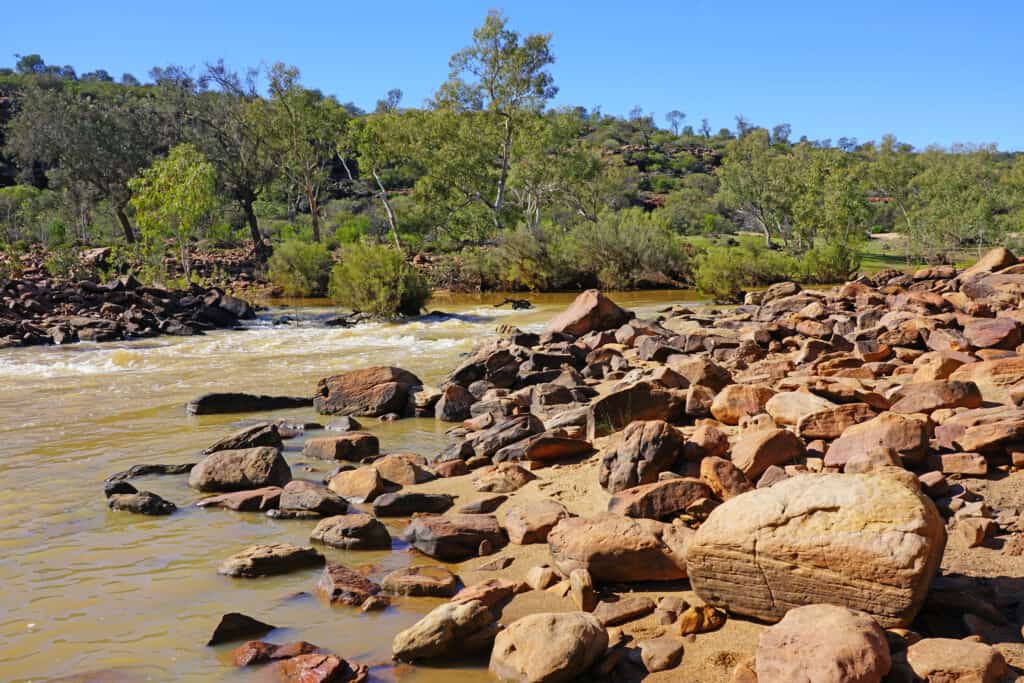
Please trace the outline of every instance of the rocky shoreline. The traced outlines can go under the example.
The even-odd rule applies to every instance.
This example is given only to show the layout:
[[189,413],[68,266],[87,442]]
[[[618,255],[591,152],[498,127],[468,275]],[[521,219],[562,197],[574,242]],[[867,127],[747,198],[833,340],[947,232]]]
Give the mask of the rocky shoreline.
[[252,305],[219,289],[192,285],[187,291],[144,286],[130,274],[102,284],[91,280],[73,282],[50,278],[8,280],[0,284],[0,349],[13,347],[72,343],[82,341],[103,342],[168,335],[189,336],[220,328],[235,328],[244,320],[255,318],[255,311]]
[[[964,271],[939,266],[908,274],[890,270],[821,292],[786,282],[749,295],[737,309],[675,308],[643,321],[594,290],[584,292],[539,335],[512,330],[483,343],[435,389],[402,368],[380,366],[323,378],[311,398],[253,397],[313,404],[327,425],[268,420],[219,439],[198,462],[141,471],[187,475],[191,488],[210,495],[198,504],[309,522],[311,546],[268,541],[225,557],[218,572],[243,580],[323,566],[315,592],[338,609],[380,610],[417,595],[436,598],[436,608],[392,640],[394,661],[442,667],[449,661],[487,661],[492,677],[506,681],[726,681],[745,682],[1013,681],[1024,669],[1024,345],[1024,263],[998,248]],[[281,644],[251,639],[231,652],[238,666],[267,665],[283,681],[362,681],[369,669],[305,642]],[[447,448],[431,454],[391,453],[359,420],[393,420],[416,416],[450,422]],[[414,551],[437,562],[378,576],[327,560],[316,544],[352,550],[391,548],[391,521],[405,520],[401,537]],[[110,507],[146,514],[172,515],[175,504],[130,485],[130,471],[110,477],[106,490]],[[286,439],[304,438],[302,458],[335,466],[323,481],[302,480],[282,453]],[[218,642],[265,636],[274,627],[243,615],[225,615],[242,628]],[[231,411],[232,400],[204,398],[220,412]],[[262,405],[239,398],[238,411]]]

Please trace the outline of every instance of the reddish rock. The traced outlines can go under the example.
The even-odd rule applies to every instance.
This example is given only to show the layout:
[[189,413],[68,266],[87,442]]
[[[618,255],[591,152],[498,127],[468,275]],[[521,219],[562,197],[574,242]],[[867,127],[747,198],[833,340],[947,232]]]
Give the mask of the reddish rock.
[[377,594],[380,590],[380,586],[359,573],[341,564],[328,564],[325,568],[317,585],[317,592],[331,603],[336,604],[340,603],[352,606],[358,606],[364,603],[366,599]]
[[457,591],[458,581],[457,577],[444,567],[432,565],[406,567],[390,573],[383,579],[381,585],[384,591],[392,594],[421,597],[453,597]]
[[459,562],[480,555],[481,546],[485,544],[495,550],[505,545],[506,537],[496,519],[491,515],[477,514],[473,515],[457,514],[450,517],[444,517],[437,515],[425,515],[414,519],[406,528],[402,536],[412,547],[427,555],[446,562]]
[[578,337],[594,331],[613,330],[628,322],[631,316],[596,289],[590,289],[580,294],[567,309],[550,321],[546,328],[547,332],[570,334]]
[[565,506],[558,502],[549,498],[545,498],[538,501],[533,501],[510,505],[506,512],[504,519],[504,526],[511,543],[521,545],[546,542],[549,532],[558,522],[567,517],[571,516]]
[[988,471],[988,463],[985,457],[978,453],[966,452],[944,453],[937,456],[939,468],[943,474],[957,474],[971,476],[985,476]]
[[622,490],[611,497],[608,504],[609,512],[635,518],[660,519],[669,519],[685,511],[700,500],[713,498],[714,495],[706,483],[698,479],[686,478],[673,478]]
[[222,494],[204,498],[195,503],[200,507],[220,507],[237,511],[264,511],[277,508],[282,489],[281,487],[273,486]]
[[742,417],[756,415],[765,412],[766,403],[775,395],[775,391],[769,387],[761,385],[734,384],[725,387],[717,394],[711,406],[711,414],[722,423],[729,425],[737,425]]
[[982,402],[981,394],[974,382],[963,382],[951,380],[940,380],[932,382],[904,384],[899,393],[900,398],[889,409],[896,413],[929,413],[933,411],[948,408],[978,408]]
[[423,483],[431,480],[435,477],[420,464],[420,456],[410,453],[385,455],[372,463],[371,467],[376,470],[384,480],[403,486]]
[[279,507],[283,510],[308,511],[323,515],[333,515],[344,514],[348,509],[348,504],[343,498],[325,486],[302,480],[292,480],[283,488],[279,501]]
[[365,668],[353,669],[345,660],[331,654],[304,654],[280,661],[276,664],[278,679],[284,683],[355,683],[366,680],[367,674]]
[[693,461],[700,461],[706,458],[720,457],[728,453],[730,446],[728,437],[724,431],[714,424],[706,423],[698,426],[684,444],[683,452],[685,459]]
[[300,641],[279,645],[262,641],[254,640],[243,644],[233,650],[231,656],[236,666],[243,667],[264,664],[271,661],[290,658],[300,655],[315,653],[319,648],[311,643]]
[[631,596],[620,598],[614,601],[600,601],[592,613],[600,622],[602,626],[608,627],[618,625],[639,619],[654,612],[655,604],[651,598],[643,596]]
[[372,502],[378,496],[385,491],[384,481],[376,469],[372,467],[360,467],[355,469],[343,471],[332,477],[328,485],[329,489],[352,503]]
[[974,348],[994,348],[1011,350],[1021,343],[1020,329],[1017,321],[1009,318],[980,318],[969,321],[964,327],[963,334]]
[[669,389],[659,384],[648,381],[640,381],[633,384],[616,389],[596,400],[592,405],[593,418],[590,424],[594,433],[588,435],[590,442],[597,436],[603,436],[622,429],[633,422],[646,420],[671,422],[678,422],[684,417],[687,400],[687,392],[675,389]]
[[996,683],[1001,680],[1007,669],[1006,661],[999,651],[986,644],[972,641],[946,638],[926,638],[915,643],[907,649],[906,660],[913,674],[925,681],[971,683]]
[[952,380],[974,382],[980,391],[983,399],[991,402],[1007,404],[1011,403],[1010,389],[1014,385],[1024,380],[1024,357],[1019,356],[966,364],[960,367],[948,377]]
[[310,539],[330,546],[349,550],[380,549],[391,549],[391,538],[386,528],[381,522],[370,515],[361,512],[331,517],[321,520],[311,533]]
[[633,422],[620,434],[613,437],[603,452],[599,473],[599,481],[602,487],[613,493],[635,486],[657,481],[659,474],[672,468],[682,453],[685,439],[676,428],[661,420]]
[[396,367],[378,366],[353,371],[321,379],[318,384],[314,405],[320,414],[337,414],[376,417],[391,413],[404,414],[408,408],[413,389],[423,384],[414,374]]
[[513,462],[503,462],[496,465],[482,468],[481,467],[473,481],[474,488],[480,492],[509,493],[515,491],[537,478],[532,472]]
[[928,444],[929,432],[929,424],[927,419],[916,415],[904,415],[893,413],[884,413],[875,418],[848,428],[839,439],[832,443],[826,454],[824,464],[828,466],[843,466],[853,455],[876,448],[888,448],[893,450],[901,459],[904,464],[917,464],[923,461]]
[[307,440],[304,445],[303,456],[329,460],[344,460],[357,462],[369,457],[373,457],[379,454],[379,442],[376,436],[365,432],[350,432],[335,436],[319,437]]
[[794,433],[784,429],[765,429],[742,435],[732,448],[732,463],[751,481],[757,480],[767,468],[773,465],[783,465],[791,463],[796,458],[804,454],[805,450],[804,444]]
[[711,456],[700,461],[700,476],[719,499],[726,500],[751,490],[754,488],[750,481],[739,468],[730,461],[720,457]]

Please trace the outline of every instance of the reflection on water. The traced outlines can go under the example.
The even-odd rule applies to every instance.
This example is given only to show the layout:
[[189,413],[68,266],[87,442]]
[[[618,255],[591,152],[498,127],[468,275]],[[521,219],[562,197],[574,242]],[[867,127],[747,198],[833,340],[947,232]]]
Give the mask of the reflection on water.
[[[29,681],[90,671],[106,671],[93,680],[258,680],[234,671],[226,656],[231,647],[205,648],[203,644],[222,613],[240,610],[284,628],[269,635],[273,641],[304,639],[361,662],[378,665],[382,681],[395,675],[386,668],[392,636],[439,602],[428,599],[402,600],[400,607],[367,614],[343,607],[330,608],[308,595],[319,573],[314,570],[258,580],[238,580],[216,575],[216,566],[225,556],[258,542],[308,543],[310,521],[277,521],[255,514],[193,508],[196,497],[182,477],[148,477],[133,482],[176,502],[182,510],[167,519],[108,512],[101,490],[104,477],[135,464],[195,461],[202,449],[248,415],[185,417],[183,404],[200,393],[223,390],[309,395],[321,376],[374,364],[396,364],[414,372],[427,382],[438,382],[475,343],[503,323],[534,331],[572,299],[568,294],[531,295],[535,309],[494,308],[504,295],[453,296],[432,300],[431,307],[451,314],[395,323],[371,323],[350,328],[322,326],[338,312],[316,300],[278,303],[243,331],[219,331],[204,336],[0,351],[0,464],[6,492],[0,499],[0,680]],[[385,450],[431,453],[442,443],[444,426],[423,419],[384,424],[367,421]],[[329,560],[370,566],[373,579],[420,558],[398,546],[393,552],[349,552],[325,549]],[[642,316],[693,298],[682,292],[644,292],[612,296]],[[402,668],[402,681],[434,683],[489,680],[480,669],[468,666],[458,671]],[[319,478],[329,465],[302,462],[299,440],[290,442],[285,454],[297,476]],[[319,419],[310,408],[273,413],[313,421]],[[288,324],[275,324],[283,315],[293,320]],[[395,536],[402,523],[388,523]]]

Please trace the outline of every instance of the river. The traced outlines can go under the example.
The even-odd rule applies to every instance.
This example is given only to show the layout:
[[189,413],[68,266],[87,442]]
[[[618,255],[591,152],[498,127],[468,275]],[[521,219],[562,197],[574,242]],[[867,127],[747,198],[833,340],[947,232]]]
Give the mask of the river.
[[[285,628],[268,637],[275,642],[305,639],[353,661],[374,665],[374,679],[430,683],[490,680],[481,668],[437,669],[387,666],[392,636],[440,602],[435,599],[404,599],[382,612],[364,614],[353,608],[332,608],[301,592],[313,590],[319,571],[313,570],[272,578],[241,580],[219,576],[215,570],[222,558],[258,542],[307,543],[312,521],[277,521],[258,514],[194,508],[198,495],[186,486],[186,477],[146,477],[132,482],[175,502],[181,509],[171,517],[154,518],[107,510],[101,487],[106,476],[139,463],[173,463],[199,460],[199,451],[252,415],[185,417],[184,403],[209,390],[309,396],[320,377],[369,365],[385,364],[402,366],[429,383],[437,383],[473,345],[503,323],[535,331],[573,298],[568,294],[533,295],[534,309],[517,311],[492,306],[503,296],[455,296],[432,301],[431,306],[458,316],[393,324],[375,323],[349,328],[328,328],[318,322],[334,312],[320,302],[277,303],[242,331],[218,331],[198,337],[168,337],[119,343],[0,350],[0,467],[5,479],[0,504],[0,681],[23,682],[97,671],[85,681],[265,681],[266,672],[236,671],[227,656],[234,644],[211,649],[203,645],[223,612],[240,611]],[[383,451],[437,452],[447,426],[425,418],[385,424],[365,418],[364,425],[380,437]],[[342,551],[318,546],[330,560],[369,568],[374,579],[411,562],[428,563],[397,542],[392,552]],[[672,291],[613,294],[612,299],[644,316],[675,303],[696,300],[689,292]],[[311,462],[314,472],[301,466],[301,439],[289,441],[285,453],[297,477],[319,479],[330,464]],[[324,421],[310,408],[259,415]],[[296,324],[273,325],[284,314],[299,320]],[[388,521],[389,529],[396,538],[404,524]]]

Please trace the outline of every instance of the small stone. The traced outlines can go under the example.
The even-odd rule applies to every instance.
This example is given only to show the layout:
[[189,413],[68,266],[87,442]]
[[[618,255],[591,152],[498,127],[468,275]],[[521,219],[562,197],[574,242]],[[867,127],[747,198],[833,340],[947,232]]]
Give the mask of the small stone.
[[263,635],[277,628],[277,627],[260,621],[241,613],[234,612],[224,614],[207,643],[208,647],[231,641]]
[[217,570],[219,574],[237,577],[253,577],[280,574],[320,565],[325,561],[323,555],[311,547],[301,547],[288,544],[262,544],[252,546],[226,559]]
[[724,611],[710,606],[691,606],[681,614],[679,620],[680,635],[703,633],[719,629],[725,624],[726,616]]
[[682,659],[684,648],[682,640],[672,636],[663,636],[658,638],[641,640],[638,644],[641,654],[641,659],[648,672],[653,673],[674,668],[679,665]]
[[638,619],[652,613],[655,608],[655,604],[650,598],[642,596],[635,596],[631,597],[625,597],[613,602],[601,601],[596,607],[593,612],[603,626],[614,626]]
[[580,610],[586,612],[590,612],[594,611],[597,605],[597,599],[592,577],[586,569],[579,568],[572,571],[569,577],[570,595],[573,601]]
[[383,590],[392,594],[419,597],[451,597],[456,594],[458,583],[457,577],[444,567],[434,565],[406,567],[395,571],[385,576],[381,583]]
[[558,576],[552,567],[546,566],[535,566],[528,571],[525,578],[525,582],[534,590],[543,590],[549,587],[558,581]]
[[380,591],[380,586],[342,564],[328,564],[325,568],[317,585],[317,591],[331,603],[335,604],[339,603],[354,606],[360,605]]

